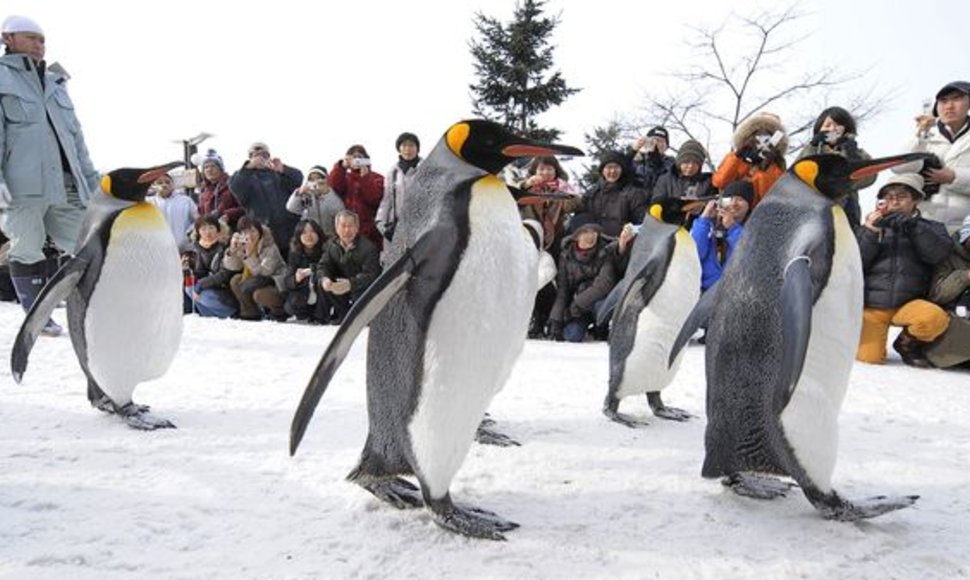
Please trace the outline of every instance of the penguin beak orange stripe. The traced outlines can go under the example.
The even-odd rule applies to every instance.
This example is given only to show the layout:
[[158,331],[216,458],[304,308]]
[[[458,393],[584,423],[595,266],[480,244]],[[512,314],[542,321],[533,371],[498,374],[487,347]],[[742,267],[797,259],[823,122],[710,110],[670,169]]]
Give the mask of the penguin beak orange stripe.
[[174,162],[154,168],[143,173],[138,177],[137,182],[140,183],[152,183],[170,170],[183,165],[183,162]]
[[503,147],[501,151],[503,155],[510,157],[526,157],[549,156],[565,155],[582,156],[583,152],[576,148],[570,146],[549,144],[551,145],[541,145],[523,144],[513,144]]
[[855,180],[859,180],[876,174],[886,169],[905,163],[905,161],[892,161],[890,162],[880,163],[861,168],[854,171],[850,174],[850,179]]

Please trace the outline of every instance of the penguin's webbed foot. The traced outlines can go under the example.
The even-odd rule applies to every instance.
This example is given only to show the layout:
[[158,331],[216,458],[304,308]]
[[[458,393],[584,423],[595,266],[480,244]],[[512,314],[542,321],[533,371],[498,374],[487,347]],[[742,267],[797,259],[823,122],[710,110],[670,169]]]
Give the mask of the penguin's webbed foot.
[[499,541],[506,541],[503,533],[519,528],[518,524],[505,519],[490,511],[471,506],[454,505],[447,496],[445,500],[429,502],[433,520],[441,527],[464,536]]
[[118,412],[117,408],[114,402],[104,394],[90,400],[91,406],[100,411],[110,414],[114,414]]
[[396,477],[391,479],[382,480],[362,485],[362,487],[382,501],[389,504],[398,509],[413,509],[423,507],[424,503],[419,488],[405,479]]
[[876,496],[860,500],[851,501],[840,498],[833,493],[836,503],[820,502],[815,505],[824,518],[839,521],[854,521],[876,517],[886,513],[912,506],[920,496],[916,495],[898,496]]
[[604,408],[603,411],[604,415],[612,421],[629,428],[643,428],[649,426],[649,422],[636,419],[630,416],[618,412],[616,409]]
[[656,409],[652,409],[654,415],[659,418],[673,421],[684,422],[694,417],[694,416],[684,410],[673,407],[666,406]]
[[722,478],[721,483],[739,495],[756,499],[770,500],[785,496],[790,489],[797,485],[778,478],[762,474],[750,473],[736,473]]
[[177,428],[174,424],[167,420],[153,415],[147,411],[148,407],[131,403],[117,409],[118,413],[129,426],[135,429],[148,431],[152,430],[168,428]]
[[684,410],[678,408],[666,406],[663,402],[659,392],[648,392],[647,397],[648,403],[652,411],[655,416],[662,419],[683,422],[692,418],[694,416]]
[[486,420],[494,424],[494,420],[486,419],[479,426],[475,435],[475,441],[480,444],[487,445],[493,445],[503,447],[520,446],[520,443],[506,435],[491,428],[486,425]]

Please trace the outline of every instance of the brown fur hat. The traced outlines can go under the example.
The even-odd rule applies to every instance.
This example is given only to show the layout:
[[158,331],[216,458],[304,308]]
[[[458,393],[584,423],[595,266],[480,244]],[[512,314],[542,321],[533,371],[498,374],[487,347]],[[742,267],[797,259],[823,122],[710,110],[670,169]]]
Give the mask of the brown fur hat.
[[739,124],[733,136],[733,142],[735,150],[740,150],[745,144],[750,139],[755,135],[762,132],[771,134],[780,129],[785,135],[774,149],[783,156],[787,151],[789,140],[785,129],[779,116],[772,113],[762,111],[752,115]]

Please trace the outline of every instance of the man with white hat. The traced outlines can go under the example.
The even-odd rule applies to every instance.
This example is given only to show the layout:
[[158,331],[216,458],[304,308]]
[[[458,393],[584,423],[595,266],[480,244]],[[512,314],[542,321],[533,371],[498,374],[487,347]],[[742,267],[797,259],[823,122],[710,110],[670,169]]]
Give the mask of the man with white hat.
[[[99,188],[100,176],[92,164],[74,108],[66,89],[67,73],[57,65],[47,66],[45,59],[45,35],[37,22],[22,16],[9,16],[0,27],[5,53],[0,59],[0,226],[10,240],[10,275],[24,310],[29,309],[49,276],[42,249],[48,237],[60,251],[73,252],[79,234],[86,206],[92,193]],[[62,331],[52,319],[42,331],[54,336]]]
[[951,233],[960,228],[963,217],[970,211],[970,81],[953,81],[945,85],[936,93],[932,109],[916,117],[916,134],[905,149],[912,151],[922,151],[934,153],[938,157],[940,164],[921,164],[922,162],[897,166],[893,171],[900,173],[920,171],[926,180],[927,193],[933,194],[920,206],[925,217],[943,222]]
[[864,225],[856,230],[861,255],[864,278],[864,304],[863,325],[856,357],[859,361],[879,364],[886,360],[886,342],[890,325],[904,328],[892,345],[907,366],[930,367],[923,351],[925,347],[945,332],[950,319],[942,308],[926,299],[934,268],[949,256],[954,246],[942,222],[922,218],[916,205],[924,198],[922,177],[914,172],[893,176],[876,194],[880,205],[866,217]]

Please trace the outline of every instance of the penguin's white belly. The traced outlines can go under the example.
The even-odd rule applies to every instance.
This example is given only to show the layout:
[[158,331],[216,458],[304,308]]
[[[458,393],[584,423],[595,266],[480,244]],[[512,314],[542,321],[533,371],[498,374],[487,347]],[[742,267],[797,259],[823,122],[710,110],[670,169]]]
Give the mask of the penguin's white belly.
[[106,249],[100,275],[89,299],[84,324],[87,349],[88,368],[102,390],[118,405],[127,404],[136,385],[163,375],[175,356],[182,333],[181,267],[175,242],[160,212],[152,206],[145,208],[140,205],[125,211],[115,220]]
[[861,259],[855,238],[841,208],[834,208],[835,247],[829,279],[814,306],[812,314],[812,330],[803,371],[789,402],[780,417],[783,429],[798,461],[810,478],[823,493],[831,490],[831,477],[835,465],[838,443],[838,416],[846,391],[858,344],[862,322],[863,300],[863,283]]
[[668,369],[669,353],[682,325],[698,300],[700,294],[701,270],[696,247],[691,237],[685,232],[678,232],[678,237],[665,279],[646,308],[642,310],[638,318],[634,343],[630,354],[625,361],[623,375],[617,393],[619,398],[661,390],[670,384],[678,369],[683,355],[683,349]]
[[421,477],[432,497],[439,498],[447,493],[451,480],[463,462],[478,426],[493,396],[501,389],[522,349],[536,292],[537,251],[525,238],[520,219],[510,195],[500,181],[487,178],[475,184],[470,203],[470,237],[454,277],[434,308],[426,337],[423,380],[420,397],[408,428],[413,450]]

